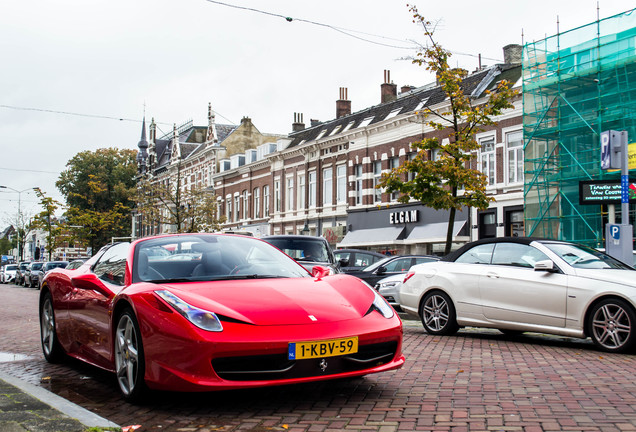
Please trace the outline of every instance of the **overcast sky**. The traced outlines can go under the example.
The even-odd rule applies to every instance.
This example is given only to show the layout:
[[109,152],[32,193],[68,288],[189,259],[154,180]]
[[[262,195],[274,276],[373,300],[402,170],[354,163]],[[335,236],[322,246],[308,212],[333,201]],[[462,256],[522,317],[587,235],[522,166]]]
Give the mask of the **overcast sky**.
[[[202,0],[5,0],[0,3],[0,185],[20,191],[22,209],[33,216],[39,209],[35,195],[27,190],[39,186],[50,196],[62,200],[54,184],[69,159],[81,151],[110,147],[135,149],[140,137],[144,106],[147,120],[154,118],[162,132],[170,132],[173,124],[193,119],[196,125],[206,125],[208,101],[217,114],[217,123],[236,124],[247,115],[262,133],[289,134],[294,112],[303,113],[306,125],[312,119],[333,120],[340,87],[346,87],[354,112],[379,103],[384,70],[390,70],[392,81],[398,85],[423,85],[432,81],[422,68],[405,59],[414,54],[413,41],[424,42],[420,28],[414,24],[405,2],[385,0],[332,0],[310,1],[288,0],[227,0],[221,2]],[[530,1],[470,0],[432,1],[414,0],[421,14],[437,23],[436,40],[455,54],[450,61],[471,71],[476,69],[480,53],[484,66],[503,61],[502,46],[538,40],[557,33],[557,18],[562,32],[596,20],[598,0],[536,0]],[[18,193],[0,188],[0,226],[17,213]],[[600,0],[600,17],[604,18],[634,8],[633,0]]]

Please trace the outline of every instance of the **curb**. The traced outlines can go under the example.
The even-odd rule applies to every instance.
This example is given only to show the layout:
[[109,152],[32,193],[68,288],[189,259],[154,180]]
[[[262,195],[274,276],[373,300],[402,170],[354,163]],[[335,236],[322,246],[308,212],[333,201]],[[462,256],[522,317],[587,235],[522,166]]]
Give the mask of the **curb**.
[[54,409],[69,417],[77,420],[87,427],[115,428],[119,428],[120,426],[81,407],[63,398],[40,387],[28,383],[12,376],[0,372],[0,379],[48,405]]

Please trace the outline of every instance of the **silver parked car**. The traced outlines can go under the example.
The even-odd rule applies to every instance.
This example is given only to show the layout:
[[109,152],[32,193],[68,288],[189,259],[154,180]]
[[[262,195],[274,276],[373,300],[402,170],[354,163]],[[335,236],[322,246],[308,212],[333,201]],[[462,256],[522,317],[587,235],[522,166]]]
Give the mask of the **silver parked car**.
[[3,266],[2,267],[0,271],[0,281],[3,283],[10,283],[14,281],[15,279],[16,271],[19,265],[15,264],[7,264]]
[[439,335],[452,335],[462,326],[498,328],[505,333],[518,333],[529,331],[583,338],[590,337],[600,349],[612,352],[624,352],[633,348],[636,342],[636,270],[594,249],[568,242],[527,238],[512,237],[481,240],[466,245],[440,261],[414,266],[406,276],[399,293],[401,307],[406,313],[419,316],[427,333]]

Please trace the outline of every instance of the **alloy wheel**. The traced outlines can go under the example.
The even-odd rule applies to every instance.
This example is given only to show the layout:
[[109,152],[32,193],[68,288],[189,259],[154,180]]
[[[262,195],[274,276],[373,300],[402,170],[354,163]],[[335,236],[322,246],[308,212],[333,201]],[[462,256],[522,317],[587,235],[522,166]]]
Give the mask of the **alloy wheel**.
[[41,320],[41,339],[45,356],[51,356],[54,350],[55,336],[55,322],[53,308],[50,297],[47,296],[44,300],[42,307]]
[[434,331],[442,331],[448,323],[449,317],[449,306],[446,300],[440,295],[435,294],[427,298],[423,307],[423,319],[427,327]]
[[594,313],[592,320],[592,330],[594,340],[602,347],[609,350],[618,350],[625,346],[628,342],[632,333],[632,324],[629,313],[622,307],[615,303],[606,303],[597,309]]
[[138,374],[139,370],[139,340],[135,324],[129,314],[125,313],[120,318],[116,331],[115,342],[115,364],[118,383],[122,392],[127,396],[132,394],[136,387],[139,378]]

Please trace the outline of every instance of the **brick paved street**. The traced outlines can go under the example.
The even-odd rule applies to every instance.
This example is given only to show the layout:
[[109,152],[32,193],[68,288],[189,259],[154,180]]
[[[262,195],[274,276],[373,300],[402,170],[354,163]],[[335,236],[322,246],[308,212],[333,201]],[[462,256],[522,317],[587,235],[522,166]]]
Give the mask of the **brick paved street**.
[[53,392],[120,425],[143,425],[138,431],[294,431],[311,432],[334,431],[526,431],[636,431],[636,355],[613,355],[596,351],[589,341],[548,336],[534,335],[511,338],[492,330],[467,329],[452,337],[434,337],[425,334],[419,322],[406,321],[404,347],[407,363],[401,370],[350,380],[256,390],[200,394],[157,393],[143,406],[134,406],[121,402],[113,376],[74,361],[61,365],[48,365],[41,355],[37,314],[37,290],[0,284],[0,370]]

